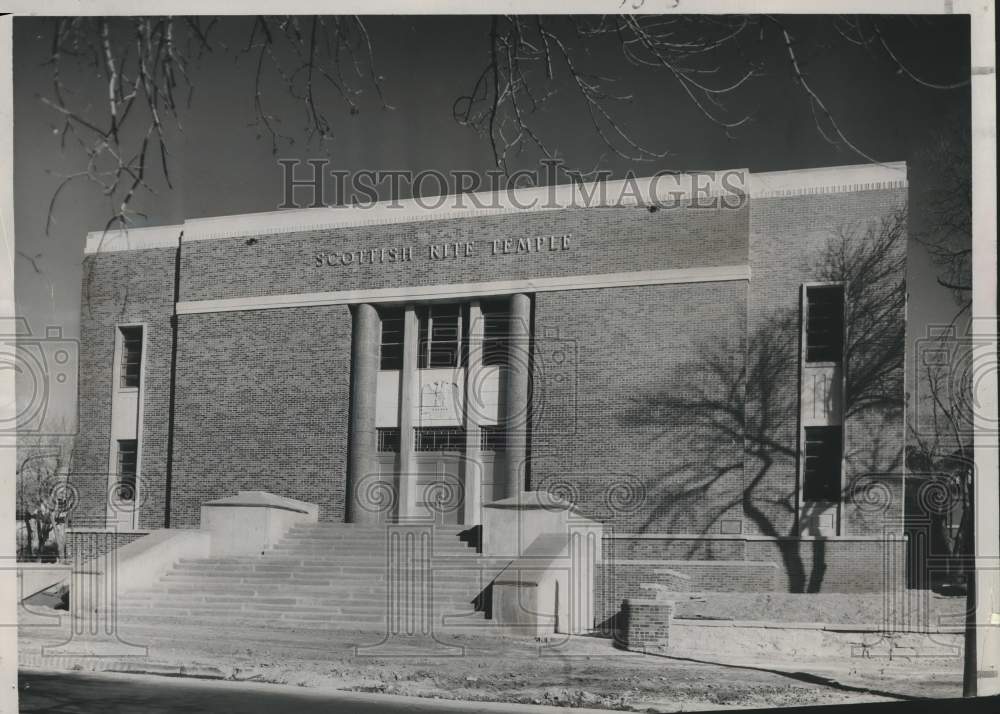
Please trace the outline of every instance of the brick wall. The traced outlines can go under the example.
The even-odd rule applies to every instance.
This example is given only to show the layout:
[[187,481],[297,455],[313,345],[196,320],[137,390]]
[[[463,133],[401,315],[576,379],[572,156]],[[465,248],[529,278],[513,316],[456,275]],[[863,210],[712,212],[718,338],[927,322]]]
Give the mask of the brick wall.
[[[884,306],[892,296],[902,296],[905,265],[874,285],[857,281],[858,260],[839,276],[830,276],[830,258],[844,243],[841,233],[863,237],[862,223],[882,218],[906,203],[906,188],[755,199],[751,201],[748,335],[747,454],[743,470],[746,490],[744,532],[776,536],[796,534],[796,503],[800,341],[801,283],[836,278],[855,281],[848,290],[848,311],[861,302]],[[872,325],[873,315],[861,330],[862,316],[849,317],[847,349],[848,400],[844,433],[845,453],[843,535],[881,535],[884,523],[896,523],[900,533],[902,516],[901,463],[903,444],[903,361],[899,352],[898,365],[885,371],[884,392],[875,395],[878,385],[859,389],[857,383],[871,373],[878,360],[871,357],[886,354],[894,329],[905,325],[902,308],[879,314],[880,325]],[[903,259],[906,253],[905,230],[888,259]],[[856,241],[848,252],[858,255]]]
[[669,634],[674,604],[668,601],[636,597],[628,600],[625,604],[622,615],[622,634],[621,641],[624,647],[637,652],[660,653],[667,651],[669,644]]
[[99,557],[128,544],[146,535],[146,531],[136,532],[128,532],[97,530],[70,529],[66,534],[66,548],[65,559],[70,562],[84,562]]
[[85,258],[80,333],[79,399],[78,404],[79,432],[74,448],[71,482],[79,496],[78,504],[69,515],[70,526],[104,526],[108,498],[113,365],[116,325],[126,323],[145,323],[144,417],[140,490],[140,528],[162,527],[165,510],[167,440],[172,330],[170,320],[173,307],[176,250],[164,248],[99,254]]
[[630,538],[626,536],[619,536],[612,538],[606,538],[604,542],[604,559],[643,560],[678,560],[682,559],[701,560],[743,560],[745,556],[746,539],[742,537],[721,538],[717,537],[707,539],[694,537],[665,537],[660,538],[645,536],[641,538]]
[[774,540],[750,540],[747,544],[747,560],[769,560],[780,564],[784,583],[779,583],[778,589],[793,592],[881,592],[894,590],[905,586],[905,553],[906,541],[902,539],[869,539],[859,540],[797,539],[790,538]]
[[[605,622],[619,611],[623,598],[643,596],[642,583],[660,583],[677,592],[707,591],[712,592],[883,592],[897,590],[905,586],[906,541],[899,538],[858,538],[816,539],[747,537],[742,539],[641,539],[619,536],[604,539],[604,561],[598,565],[595,582],[598,622]],[[695,544],[719,544],[714,555],[730,557],[699,557],[712,551],[688,549]]]
[[[542,293],[535,295],[535,357],[544,372],[536,381],[533,401],[530,473],[531,488],[550,490],[575,502],[585,514],[623,533],[718,533],[728,520],[739,520],[742,483],[742,451],[738,429],[741,406],[747,285],[741,281]],[[571,356],[554,369],[558,349]],[[705,428],[712,423],[722,424],[720,429]]]
[[262,490],[320,505],[320,520],[343,521],[344,509],[350,372],[351,316],[346,306],[319,307],[189,315],[179,316],[175,442],[172,488],[172,525],[182,527],[197,526],[202,502],[247,490]]

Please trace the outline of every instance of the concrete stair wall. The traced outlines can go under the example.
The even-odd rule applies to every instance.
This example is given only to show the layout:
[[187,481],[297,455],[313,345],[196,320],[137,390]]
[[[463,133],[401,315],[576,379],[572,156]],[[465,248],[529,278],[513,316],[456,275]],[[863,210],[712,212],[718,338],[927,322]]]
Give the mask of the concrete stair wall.
[[459,527],[418,528],[343,524],[311,524],[292,527],[281,541],[259,556],[251,556],[181,560],[150,589],[123,593],[116,602],[119,621],[149,624],[203,623],[206,627],[269,623],[273,626],[406,632],[454,631],[479,632],[490,629],[488,598],[481,597],[495,577],[511,560],[483,557],[459,539]]

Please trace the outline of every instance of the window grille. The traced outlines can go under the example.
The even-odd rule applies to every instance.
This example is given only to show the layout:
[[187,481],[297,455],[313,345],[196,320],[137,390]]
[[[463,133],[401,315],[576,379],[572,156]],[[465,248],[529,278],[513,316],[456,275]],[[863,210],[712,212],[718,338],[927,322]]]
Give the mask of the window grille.
[[482,363],[487,366],[507,364],[509,349],[510,321],[509,311],[506,305],[501,303],[482,303],[483,327]]
[[458,367],[462,356],[463,333],[462,305],[458,304],[425,305],[418,309],[419,326],[418,357],[418,369]]
[[480,449],[484,451],[504,451],[507,447],[507,432],[503,427],[496,425],[484,425],[480,427]]
[[808,501],[824,501],[839,502],[841,497],[842,433],[842,426],[820,426],[818,427],[805,427],[805,443],[803,487],[803,500]]
[[137,470],[137,440],[118,440],[117,467],[117,485],[116,492],[119,499],[123,501],[132,501],[135,497],[135,493]]
[[380,452],[398,452],[400,448],[400,428],[377,428],[377,450]]
[[120,387],[125,388],[138,388],[140,384],[142,351],[142,327],[137,326],[119,328],[121,336],[120,377]]
[[464,451],[465,445],[465,430],[460,427],[415,427],[415,450],[419,452],[442,451]]
[[398,370],[402,369],[403,352],[404,318],[402,309],[388,309],[380,312],[381,324],[380,369],[385,370]]
[[835,286],[806,286],[806,362],[841,362],[843,358],[844,312],[844,288],[840,285]]

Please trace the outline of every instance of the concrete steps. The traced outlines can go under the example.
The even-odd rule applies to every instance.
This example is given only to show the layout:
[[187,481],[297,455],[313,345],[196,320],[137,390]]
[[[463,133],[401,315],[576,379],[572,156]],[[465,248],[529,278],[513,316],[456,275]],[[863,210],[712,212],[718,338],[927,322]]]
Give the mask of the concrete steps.
[[460,539],[461,529],[453,527],[415,530],[341,524],[316,524],[292,528],[276,546],[258,556],[181,560],[149,590],[129,592],[118,597],[116,611],[120,622],[163,626],[198,623],[208,627],[309,627],[355,630],[411,631],[431,628],[437,631],[481,631],[489,624],[478,602],[485,589],[510,560],[482,557]]

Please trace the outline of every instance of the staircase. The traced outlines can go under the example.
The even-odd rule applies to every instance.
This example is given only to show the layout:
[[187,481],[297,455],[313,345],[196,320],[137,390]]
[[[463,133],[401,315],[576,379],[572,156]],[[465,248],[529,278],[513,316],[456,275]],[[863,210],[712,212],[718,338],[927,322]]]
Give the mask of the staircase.
[[460,539],[461,527],[364,526],[337,522],[294,526],[276,546],[258,556],[191,560],[181,560],[151,589],[120,594],[117,603],[118,623],[221,627],[262,626],[295,629],[376,630],[397,634],[427,634],[437,632],[486,634],[490,631],[488,586],[510,561],[484,557]]

